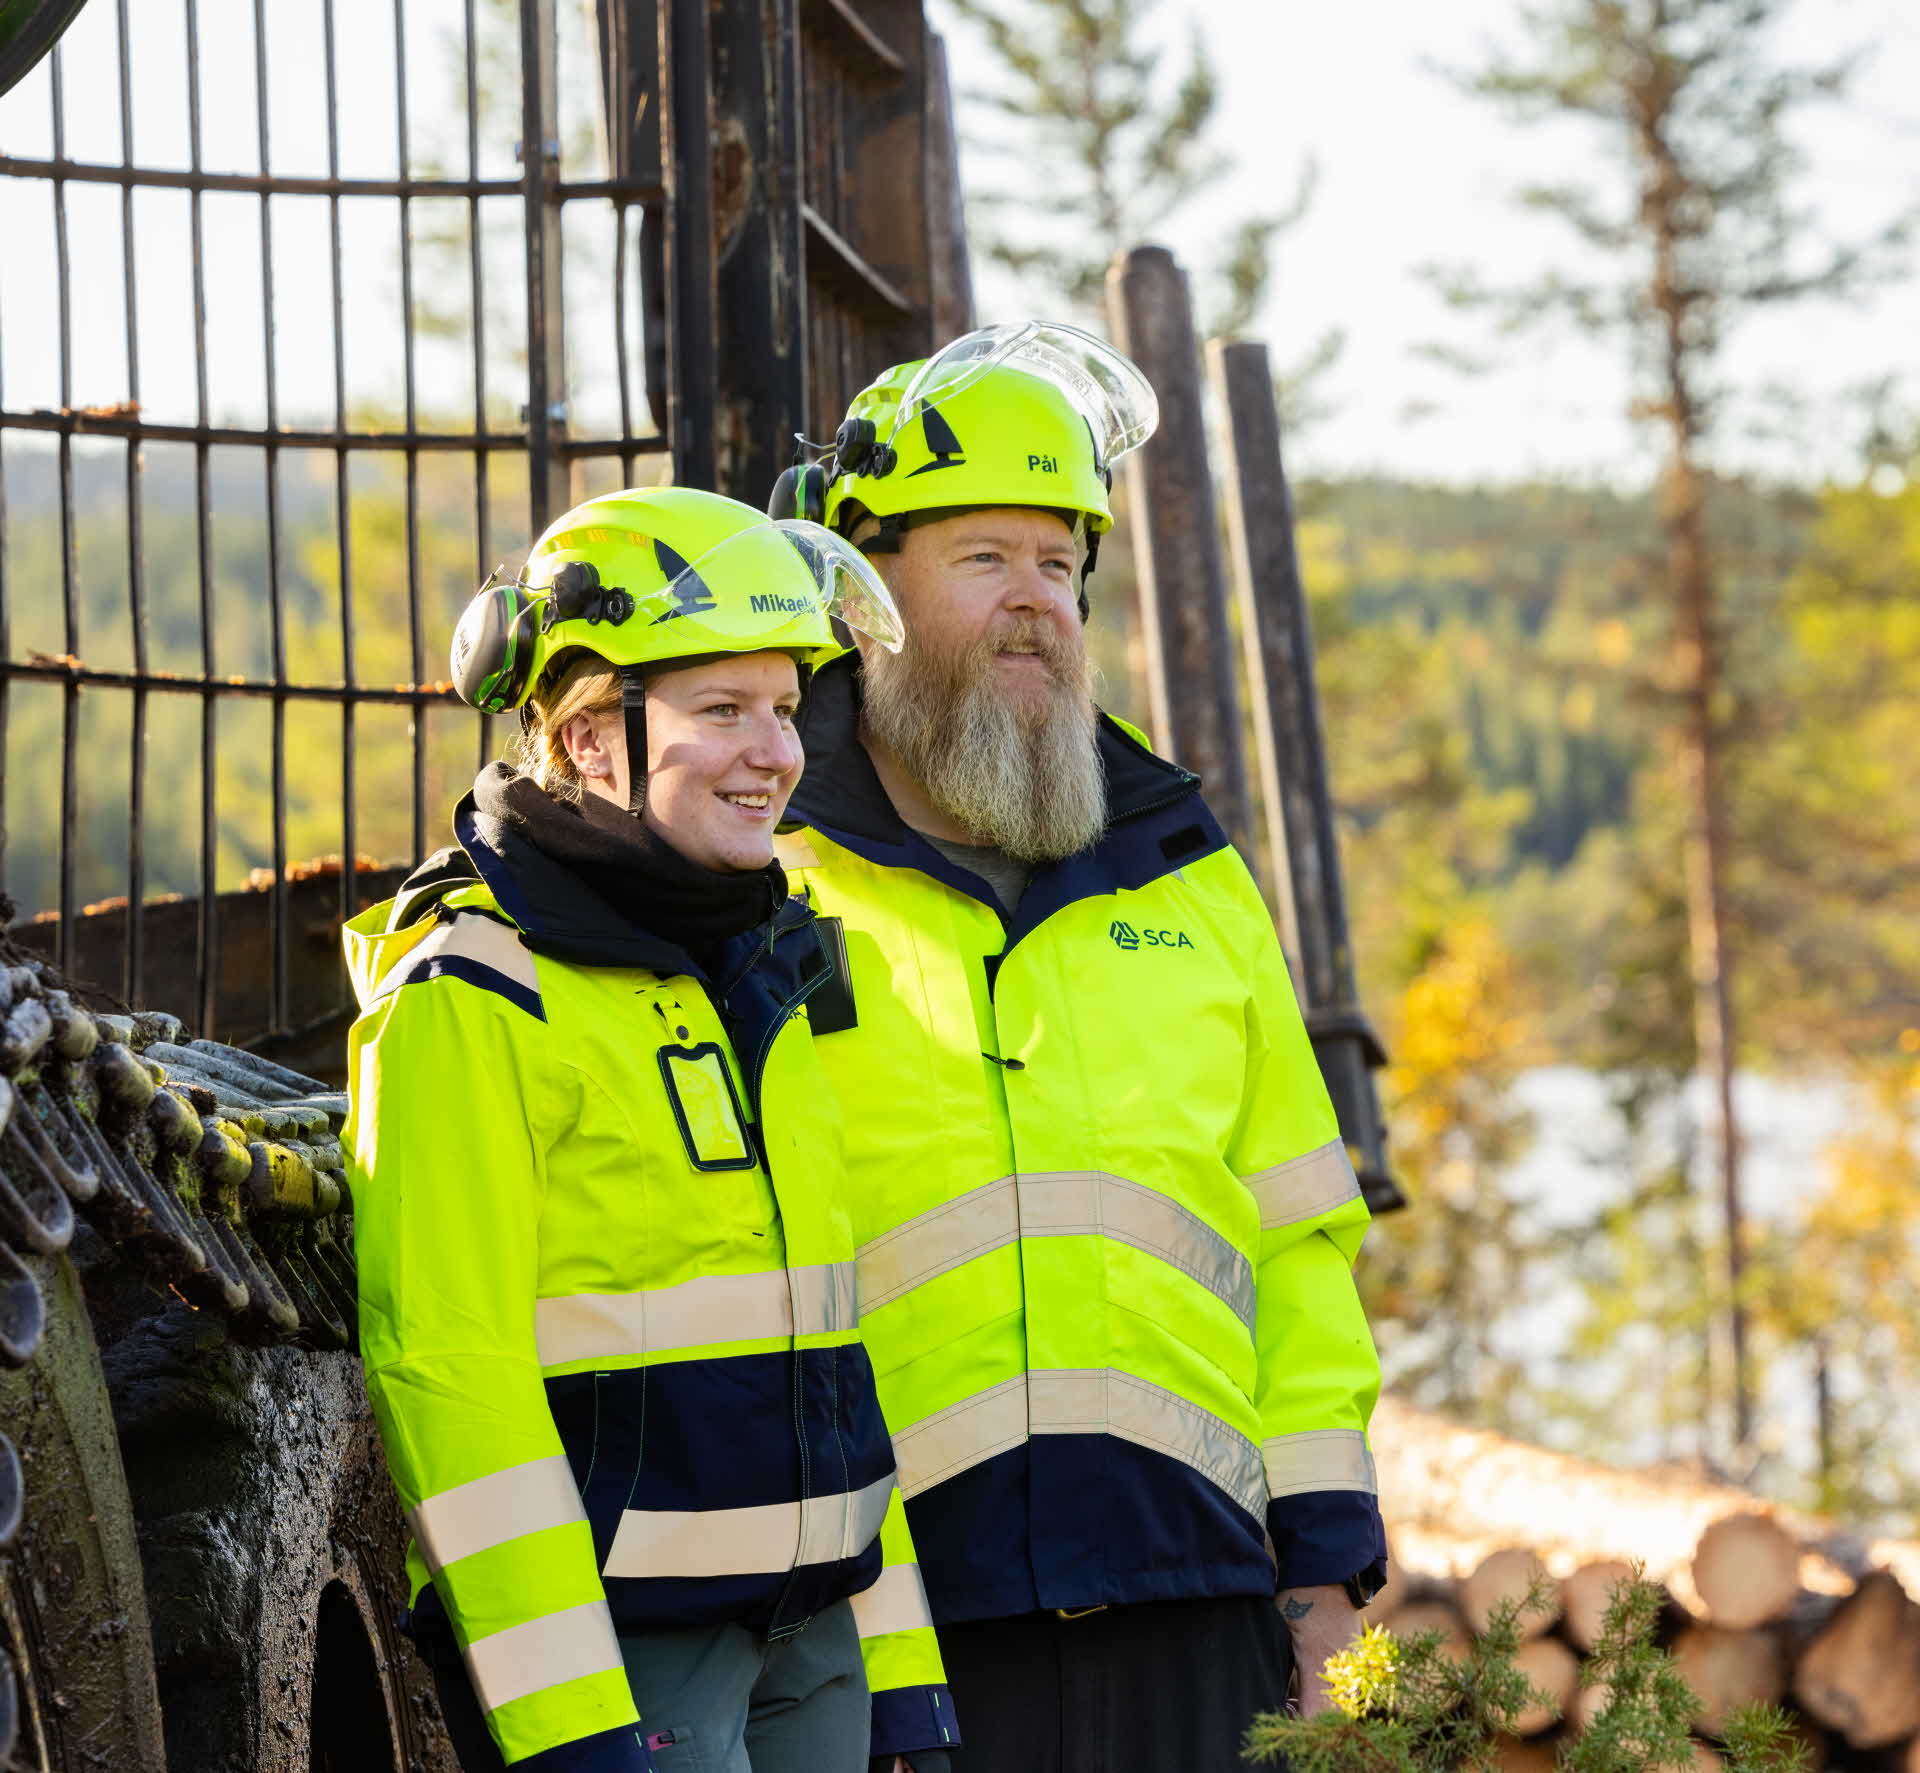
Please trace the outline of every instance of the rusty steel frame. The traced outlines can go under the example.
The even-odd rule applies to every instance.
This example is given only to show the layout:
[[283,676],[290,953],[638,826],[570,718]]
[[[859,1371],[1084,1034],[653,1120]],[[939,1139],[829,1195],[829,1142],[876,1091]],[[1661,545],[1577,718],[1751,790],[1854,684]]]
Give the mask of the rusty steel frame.
[[[568,503],[575,464],[616,458],[628,484],[643,456],[670,454],[674,479],[761,502],[801,431],[831,429],[838,406],[882,364],[925,353],[935,336],[972,324],[943,59],[913,0],[595,0],[610,177],[562,177],[556,0],[518,0],[520,168],[517,178],[483,176],[475,0],[463,0],[465,165],[418,177],[409,158],[407,0],[390,0],[398,177],[342,174],[342,64],[333,0],[321,0],[326,176],[276,173],[268,81],[272,8],[252,0],[257,172],[214,171],[204,164],[199,0],[185,0],[188,95],[186,166],[136,164],[131,0],[100,0],[115,7],[120,154],[94,163],[67,152],[60,47],[49,58],[54,133],[46,156],[0,156],[0,175],[51,188],[60,360],[54,409],[14,410],[0,381],[0,437],[40,435],[52,443],[58,498],[61,656],[18,654],[4,548],[0,550],[0,744],[13,684],[55,684],[61,693],[57,833],[14,833],[59,849],[51,920],[17,932],[71,972],[79,955],[77,751],[84,694],[120,696],[131,709],[129,830],[117,975],[96,980],[132,1003],[151,993],[158,950],[148,932],[148,719],[156,697],[186,697],[201,709],[193,981],[174,988],[202,1030],[279,1050],[327,1035],[343,1015],[297,1021],[290,987],[287,708],[321,701],[339,709],[340,919],[358,911],[360,812],[366,793],[406,796],[415,859],[430,830],[427,713],[458,703],[426,650],[420,533],[422,456],[471,458],[475,581],[486,572],[494,503],[488,464],[506,454],[527,460],[526,534],[535,535]],[[260,812],[271,862],[263,1010],[239,1028],[221,1007],[222,899],[216,874],[223,805],[216,766],[222,709],[237,699],[271,704],[268,781]],[[257,198],[265,423],[217,423],[210,397],[205,197],[215,192]],[[150,189],[185,193],[191,242],[194,375],[191,423],[160,422],[143,415],[136,194]],[[465,209],[473,419],[470,429],[422,428],[416,371],[415,205],[453,198]],[[391,202],[398,221],[401,332],[397,428],[357,425],[350,407],[342,202],[369,197]],[[332,422],[283,426],[277,361],[273,199],[325,198]],[[339,678],[317,681],[288,670],[281,465],[289,449],[330,454],[339,605]],[[579,437],[569,424],[561,276],[563,212],[583,199],[611,203],[617,432]],[[127,405],[76,409],[67,193],[75,185],[119,190]],[[357,651],[351,461],[375,450],[402,459],[407,682],[365,682]],[[151,653],[141,474],[149,443],[191,450],[200,634],[197,670],[159,670]],[[75,439],[112,440],[123,447],[130,665],[88,663],[75,538]],[[215,622],[213,450],[254,452],[265,506],[264,671],[232,672]],[[489,327],[480,221],[483,201],[522,201],[527,403],[517,427],[489,421]],[[363,705],[403,706],[412,713],[408,784],[362,782],[356,759],[356,718]],[[632,398],[629,300],[637,285],[646,407]],[[476,759],[490,754],[489,721],[475,714]],[[87,933],[96,976],[107,933]],[[6,463],[0,458],[0,527],[7,521]],[[0,778],[0,862],[5,857],[5,781]]]
[[[57,455],[63,658],[20,659],[13,649],[4,559],[0,559],[0,732],[12,681],[56,682],[62,694],[55,964],[68,965],[74,952],[77,733],[80,699],[89,690],[128,695],[132,709],[131,796],[120,995],[134,1002],[145,974],[147,710],[152,695],[188,695],[202,706],[196,1016],[203,1031],[214,1031],[220,906],[216,869],[220,807],[215,768],[220,707],[230,698],[267,698],[272,708],[269,806],[273,908],[267,1034],[288,1034],[286,707],[291,701],[327,701],[340,707],[342,832],[339,915],[356,911],[356,708],[370,702],[412,709],[411,826],[416,857],[424,848],[427,819],[425,712],[457,701],[425,655],[419,545],[419,456],[429,451],[472,455],[478,583],[491,521],[487,459],[504,451],[529,458],[528,533],[537,533],[563,503],[568,469],[582,458],[619,456],[629,475],[637,457],[666,450],[666,438],[634,430],[623,384],[623,428],[617,437],[571,438],[564,424],[559,269],[561,210],[575,200],[612,199],[622,271],[630,209],[668,196],[659,180],[558,178],[554,0],[522,0],[521,53],[536,76],[524,83],[522,172],[518,180],[479,177],[475,2],[464,5],[467,176],[360,179],[341,177],[341,80],[333,0],[324,0],[327,177],[275,175],[268,79],[269,7],[253,0],[258,174],[212,173],[202,163],[199,0],[186,0],[189,165],[183,170],[135,164],[129,0],[116,0],[121,163],[83,163],[66,155],[62,48],[51,51],[53,154],[46,158],[0,157],[0,177],[46,181],[53,201],[59,341],[58,409],[11,411],[0,386],[0,432],[51,434]],[[412,203],[431,196],[467,199],[474,425],[463,434],[418,429]],[[399,209],[403,425],[397,430],[358,430],[349,419],[341,213],[343,198],[389,197]],[[266,422],[259,430],[215,423],[209,409],[206,265],[202,199],[211,191],[258,196]],[[282,428],[279,417],[272,198],[289,195],[327,198],[334,422],[327,430]],[[192,240],[196,422],[164,425],[141,418],[139,271],[134,198],[142,188],[186,191]],[[338,682],[299,681],[287,673],[279,462],[289,448],[333,453],[342,673]],[[407,527],[406,606],[411,681],[397,688],[356,680],[350,456],[375,449],[403,457]],[[75,411],[67,189],[79,183],[120,189],[129,410]],[[141,473],[148,441],[192,446],[199,561],[201,669],[192,675],[155,671],[149,661]],[[223,671],[213,607],[211,450],[231,445],[257,449],[264,484],[269,670],[263,679]],[[131,671],[89,666],[75,577],[73,443],[76,436],[124,442],[128,543],[125,570],[134,659]],[[518,195],[526,201],[529,400],[522,429],[488,425],[484,270],[477,219],[482,198]],[[392,0],[399,166],[409,168],[405,0]],[[615,307],[616,353],[623,368],[629,352],[623,307]],[[486,717],[476,715],[479,755],[487,752]],[[0,523],[6,511],[5,467],[0,462]]]

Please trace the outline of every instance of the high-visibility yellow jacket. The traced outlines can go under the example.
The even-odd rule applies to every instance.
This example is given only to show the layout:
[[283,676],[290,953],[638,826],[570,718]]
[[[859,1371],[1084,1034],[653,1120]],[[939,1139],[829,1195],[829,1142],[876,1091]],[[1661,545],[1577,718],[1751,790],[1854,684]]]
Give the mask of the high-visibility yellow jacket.
[[409,1560],[417,1611],[445,1609],[506,1762],[573,1773],[625,1773],[650,1765],[615,1634],[730,1619],[777,1636],[852,1594],[878,1696],[876,1754],[958,1741],[856,1313],[837,1112],[798,1008],[826,972],[816,931],[800,903],[730,947],[710,987],[689,957],[628,927],[611,946],[626,964],[590,965],[542,951],[537,898],[474,824],[470,801],[455,824],[484,884],[457,850],[422,872],[423,886],[349,924],[347,951],[363,1009],[350,1038],[352,1184],[367,1383],[394,1478],[416,1536]]
[[817,1050],[850,1112],[848,1148],[861,1310],[935,1620],[942,1622],[1155,1599],[1272,1592],[1277,1574],[1262,1541],[1271,1532],[1282,1585],[1343,1582],[1385,1554],[1365,1429],[1379,1388],[1378,1362],[1350,1272],[1368,1219],[1263,900],[1186,773],[1153,756],[1131,732],[1103,719],[1099,742],[1109,781],[1109,827],[1091,851],[1036,871],[1015,911],[1003,916],[987,883],[943,857],[894,813],[857,738],[857,679],[842,663],[816,674],[801,720],[810,765],[790,810],[810,828],[779,841],[780,856],[846,953],[841,977],[813,999]]

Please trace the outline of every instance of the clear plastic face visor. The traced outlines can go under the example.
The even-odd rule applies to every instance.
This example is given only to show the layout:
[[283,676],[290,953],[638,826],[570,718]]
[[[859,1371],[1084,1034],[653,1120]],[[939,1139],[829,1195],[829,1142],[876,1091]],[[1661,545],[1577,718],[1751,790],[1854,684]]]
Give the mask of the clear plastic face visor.
[[1133,362],[1095,335],[1062,323],[1029,321],[981,328],[952,342],[927,362],[903,391],[888,441],[920,414],[924,402],[936,405],[962,391],[992,369],[1006,367],[1047,380],[1060,389],[1087,419],[1101,464],[1107,468],[1151,437],[1158,425],[1159,405],[1151,385]]
[[[771,635],[810,615],[824,615],[891,652],[901,651],[905,628],[887,587],[871,563],[845,539],[818,524],[800,519],[788,519],[743,529],[687,565],[665,587],[637,598],[633,620],[645,623],[685,622],[690,636],[699,631],[731,650],[761,634]],[[689,645],[688,653],[706,649]]]

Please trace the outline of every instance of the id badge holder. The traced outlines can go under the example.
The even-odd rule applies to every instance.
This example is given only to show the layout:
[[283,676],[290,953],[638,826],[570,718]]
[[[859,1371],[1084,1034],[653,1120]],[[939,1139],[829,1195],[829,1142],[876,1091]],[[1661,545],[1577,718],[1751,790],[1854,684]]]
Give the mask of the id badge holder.
[[715,1042],[660,1048],[658,1059],[669,1100],[690,1164],[702,1172],[752,1169],[757,1161],[724,1052]]

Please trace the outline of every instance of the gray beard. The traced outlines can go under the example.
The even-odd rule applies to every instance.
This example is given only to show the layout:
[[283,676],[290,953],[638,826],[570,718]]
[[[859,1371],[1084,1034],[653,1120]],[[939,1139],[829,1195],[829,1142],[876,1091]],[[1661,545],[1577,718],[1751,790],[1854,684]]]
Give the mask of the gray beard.
[[1106,826],[1106,783],[1095,740],[1096,719],[1087,660],[1060,647],[1051,633],[1019,637],[1040,647],[1055,680],[1043,709],[1027,715],[1003,697],[993,677],[992,644],[984,644],[949,662],[919,651],[910,632],[898,656],[875,650],[863,664],[864,716],[868,732],[891,749],[939,811],[969,832],[974,840],[1029,864],[1058,861],[1092,846]]

